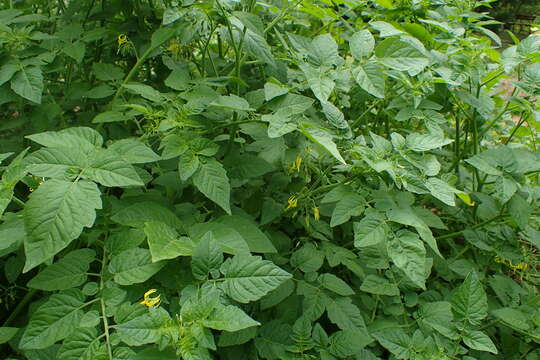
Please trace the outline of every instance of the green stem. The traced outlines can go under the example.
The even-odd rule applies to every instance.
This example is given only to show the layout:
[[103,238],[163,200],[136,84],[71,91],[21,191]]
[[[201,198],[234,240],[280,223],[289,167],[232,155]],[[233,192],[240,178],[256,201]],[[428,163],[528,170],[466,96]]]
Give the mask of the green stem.
[[16,308],[14,310],[6,320],[3,325],[4,327],[10,325],[12,322],[26,306],[37,292],[37,290],[33,289],[31,289],[18,304]]
[[[100,298],[101,312],[105,335],[108,354],[110,360],[113,360],[113,356],[112,349],[110,341],[110,337],[109,326],[107,318],[105,304],[103,298]],[[103,247],[102,265],[100,281],[100,290],[104,290],[104,278],[103,274],[106,268],[106,264],[107,260],[105,247]]]
[[496,216],[477,224],[470,227],[470,228],[455,232],[436,237],[436,240],[442,240],[454,238],[461,235],[467,230],[473,230],[479,228],[480,228],[493,222],[503,217],[503,216],[499,214],[499,215]]
[[123,81],[117,90],[111,102],[111,105],[115,103],[120,95],[122,94],[125,88],[124,87],[133,77],[144,62],[146,59],[154,49],[151,45],[142,55],[137,61]]

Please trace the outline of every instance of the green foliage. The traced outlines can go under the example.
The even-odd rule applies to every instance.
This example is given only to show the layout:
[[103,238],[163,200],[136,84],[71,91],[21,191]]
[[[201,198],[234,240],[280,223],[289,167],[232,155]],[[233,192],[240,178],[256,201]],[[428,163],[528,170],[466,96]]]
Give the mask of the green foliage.
[[[7,359],[114,360],[171,359],[362,360],[392,359],[539,360],[540,332],[539,268],[540,228],[538,208],[540,160],[537,137],[540,126],[540,35],[532,35],[502,50],[498,36],[486,28],[495,22],[474,7],[490,6],[491,0],[229,1],[107,0],[54,1],[0,1],[0,130],[0,305],[6,309],[0,317],[0,351]],[[511,85],[510,92],[499,87],[502,80]]]

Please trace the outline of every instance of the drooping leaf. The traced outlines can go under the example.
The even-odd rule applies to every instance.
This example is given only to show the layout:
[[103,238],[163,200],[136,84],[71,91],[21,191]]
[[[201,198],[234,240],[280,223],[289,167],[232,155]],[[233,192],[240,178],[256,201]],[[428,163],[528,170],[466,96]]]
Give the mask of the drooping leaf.
[[91,262],[95,260],[95,251],[88,249],[79,249],[71,252],[63,257],[57,262],[49,266],[28,282],[27,286],[31,288],[48,291],[63,290],[78,286],[84,283],[87,278],[86,274],[89,268]]
[[259,257],[255,256],[238,255],[230,259],[223,263],[220,270],[224,277],[223,281],[219,284],[225,293],[235,300],[242,303],[246,303],[260,299],[270,291],[276,288],[283,282],[292,276],[268,260],[263,260]]
[[412,354],[414,354],[412,347],[412,342],[410,337],[401,329],[393,329],[374,333],[373,335],[382,346],[387,349],[398,359],[409,359]]
[[191,256],[195,246],[192,240],[184,236],[179,236],[175,229],[166,224],[161,222],[152,221],[145,223],[144,231],[147,237],[149,248],[152,258],[152,262],[156,263],[162,260],[173,259],[179,256]]
[[166,335],[168,331],[167,325],[171,319],[167,311],[162,308],[151,308],[148,312],[134,318],[126,322],[116,325],[120,339],[127,344],[131,346],[138,346],[150,343],[155,343],[159,341],[161,337]]
[[223,254],[216,240],[215,240],[212,232],[207,232],[194,249],[192,255],[192,264],[191,266],[194,277],[199,280],[205,280],[211,272],[219,270],[219,268],[223,262]]
[[230,305],[224,306],[219,306],[212,312],[208,318],[202,320],[202,324],[206,327],[218,330],[233,332],[240,331],[240,330],[260,325],[260,323],[254,320],[241,309],[236,306]]
[[349,40],[349,45],[351,53],[356,59],[361,59],[370,55],[373,51],[375,44],[375,40],[373,36],[369,30],[362,30],[353,34]]
[[11,80],[11,87],[14,92],[24,98],[38,104],[41,104],[42,93],[44,85],[42,72],[40,67],[34,66],[20,68]]
[[65,338],[73,332],[79,325],[83,312],[80,308],[84,301],[84,297],[80,290],[76,289],[71,289],[60,293],[52,295],[49,299],[40,306],[32,316],[25,331],[22,336],[19,346],[23,349],[44,349]]
[[370,94],[378,98],[385,98],[385,80],[384,75],[380,68],[376,63],[372,62],[367,62],[353,69],[353,75],[358,85],[364,90]]
[[384,278],[380,277],[376,275],[368,275],[364,280],[360,288],[362,291],[377,295],[396,296],[400,294],[399,289],[396,284],[392,283],[388,280]]
[[100,192],[95,183],[81,180],[74,182],[52,179],[43,183],[31,196],[24,209],[24,215],[26,230],[28,235],[25,241],[25,251],[26,257],[25,272],[44,262],[66,247],[69,243],[80,235],[84,227],[89,227],[93,225],[95,218],[95,209],[101,209]]
[[476,330],[466,330],[463,336],[463,342],[470,348],[475,350],[491,352],[491,353],[496,354],[498,353],[497,349],[495,345],[489,337],[484,332]]
[[58,352],[58,360],[99,360],[107,358],[107,351],[104,344],[100,342],[99,338],[95,327],[79,327],[67,337]]
[[452,310],[457,320],[463,320],[468,322],[472,325],[479,325],[483,319],[487,316],[488,305],[487,304],[487,296],[476,272],[471,272],[460,286],[454,293],[452,299]]
[[230,215],[231,214],[230,203],[230,189],[229,180],[226,171],[220,163],[214,160],[210,160],[205,163],[201,163],[200,168],[193,174],[193,182],[197,189],[207,197],[218,205]]
[[109,265],[109,270],[114,276],[115,282],[121,285],[130,285],[143,282],[147,280],[164,267],[167,263],[163,262],[152,262],[151,254],[149,250],[138,248],[126,250],[113,257]]
[[140,141],[134,138],[129,138],[116,141],[108,147],[108,149],[117,153],[126,162],[130,164],[134,164],[154,162],[160,160],[160,156],[153,152],[150,148]]
[[417,235],[409,231],[404,230],[397,233],[394,238],[387,242],[387,248],[389,256],[397,267],[401,269],[414,284],[424,289],[425,287],[425,264],[426,252],[423,243]]

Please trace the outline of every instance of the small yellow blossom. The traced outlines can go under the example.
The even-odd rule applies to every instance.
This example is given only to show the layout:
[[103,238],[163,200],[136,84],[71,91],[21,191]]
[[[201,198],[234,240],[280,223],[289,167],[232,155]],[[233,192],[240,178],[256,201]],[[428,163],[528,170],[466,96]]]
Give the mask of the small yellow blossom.
[[173,55],[177,56],[179,55],[181,50],[181,46],[179,43],[173,42],[167,48],[167,50],[173,54]]
[[128,41],[128,39],[126,35],[124,34],[120,34],[117,39],[118,45],[120,47],[127,43]]
[[293,194],[288,200],[288,205],[286,209],[290,209],[291,208],[297,207],[298,203],[298,199]]
[[320,217],[320,211],[318,207],[314,207],[316,208],[313,208],[313,214],[316,221],[319,221]]
[[291,165],[289,169],[289,172],[291,172],[295,171],[300,172],[302,161],[302,157],[298,156],[297,156],[294,161]]
[[150,296],[158,291],[155,289],[149,289],[144,295],[144,300],[143,300],[138,304],[145,305],[150,308],[153,307],[159,306],[160,302],[160,297],[159,293],[157,296],[152,297]]

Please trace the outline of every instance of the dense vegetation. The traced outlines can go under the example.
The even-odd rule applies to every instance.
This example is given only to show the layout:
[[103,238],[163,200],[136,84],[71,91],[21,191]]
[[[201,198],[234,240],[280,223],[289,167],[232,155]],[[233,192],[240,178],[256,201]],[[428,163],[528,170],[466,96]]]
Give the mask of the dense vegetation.
[[115,360],[305,359],[540,360],[539,185],[540,156],[537,150],[540,125],[540,35],[532,35],[503,49],[498,35],[486,28],[497,23],[475,8],[494,6],[491,0],[268,0],[184,0],[12,0],[0,2],[0,215],[0,325],[0,352],[6,359]]

